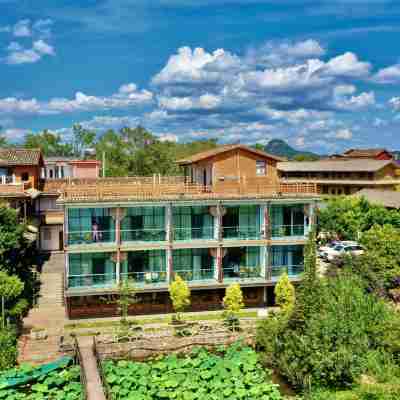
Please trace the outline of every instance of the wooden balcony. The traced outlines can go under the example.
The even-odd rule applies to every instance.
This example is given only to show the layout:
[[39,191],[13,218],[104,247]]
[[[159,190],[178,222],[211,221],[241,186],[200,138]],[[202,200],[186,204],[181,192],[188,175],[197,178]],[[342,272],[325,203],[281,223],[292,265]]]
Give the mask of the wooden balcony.
[[319,195],[317,185],[313,183],[283,183],[267,181],[263,178],[250,178],[232,182],[219,182],[211,186],[206,186],[194,183],[185,183],[183,177],[168,177],[155,176],[151,177],[110,178],[90,180],[71,180],[62,187],[60,201],[65,203],[76,202],[100,202],[174,200],[205,200],[259,198],[282,197],[307,197]]
[[31,188],[31,182],[24,182],[16,183],[18,182],[14,183],[8,183],[0,184],[0,197],[22,197],[25,195],[25,191]]

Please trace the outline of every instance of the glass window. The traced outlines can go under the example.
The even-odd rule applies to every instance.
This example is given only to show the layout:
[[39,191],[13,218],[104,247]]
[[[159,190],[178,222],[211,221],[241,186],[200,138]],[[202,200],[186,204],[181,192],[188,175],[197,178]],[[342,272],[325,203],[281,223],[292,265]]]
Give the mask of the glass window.
[[23,172],[21,175],[21,180],[24,181],[29,181],[29,172]]
[[266,174],[266,161],[264,160],[257,160],[256,163],[256,175],[261,176],[267,175]]

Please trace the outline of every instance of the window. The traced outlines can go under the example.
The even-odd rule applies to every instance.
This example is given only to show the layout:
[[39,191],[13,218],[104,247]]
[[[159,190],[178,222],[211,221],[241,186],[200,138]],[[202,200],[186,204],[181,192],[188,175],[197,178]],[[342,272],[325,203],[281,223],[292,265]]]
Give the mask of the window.
[[266,174],[266,161],[262,160],[257,160],[256,163],[256,175],[261,176],[267,175]]
[[21,180],[24,181],[29,181],[29,172],[23,172],[21,175]]

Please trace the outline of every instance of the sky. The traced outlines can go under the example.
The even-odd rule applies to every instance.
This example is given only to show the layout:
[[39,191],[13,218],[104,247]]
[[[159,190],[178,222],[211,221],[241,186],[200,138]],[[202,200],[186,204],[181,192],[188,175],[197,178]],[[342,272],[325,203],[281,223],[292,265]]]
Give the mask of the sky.
[[222,143],[265,143],[274,138],[283,139],[296,148],[327,153],[339,152],[350,147],[384,147],[400,150],[400,0],[47,0],[0,0],[0,124],[3,134],[11,141],[20,142],[26,133],[49,129],[60,134],[65,141],[70,138],[72,124],[77,123],[100,134],[106,130],[141,124],[162,139],[182,142],[216,137]]

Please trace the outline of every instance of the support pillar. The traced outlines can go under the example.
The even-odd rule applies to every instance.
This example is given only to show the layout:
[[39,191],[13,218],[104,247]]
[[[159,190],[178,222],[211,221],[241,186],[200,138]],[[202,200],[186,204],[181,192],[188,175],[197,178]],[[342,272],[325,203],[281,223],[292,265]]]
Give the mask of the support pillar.
[[120,269],[121,261],[121,254],[119,246],[117,249],[116,260],[116,284],[119,286],[121,280],[120,279],[120,273],[121,267]]
[[223,230],[222,223],[222,218],[223,216],[222,207],[221,203],[218,203],[217,206],[217,238],[220,243],[223,239],[223,233],[222,228]]
[[166,240],[170,243],[172,243],[174,239],[173,230],[173,220],[172,205],[173,204],[169,203],[168,204],[166,207]]
[[271,238],[271,226],[270,209],[270,205],[268,202],[263,208],[263,225],[264,239],[266,240],[270,240]]
[[220,246],[217,248],[216,267],[216,271],[217,281],[220,283],[224,282],[223,281],[223,271],[222,262],[224,249]]
[[167,283],[168,283],[172,282],[173,278],[173,260],[172,251],[172,247],[170,247],[166,250],[167,262]]
[[265,252],[265,280],[270,281],[272,280],[272,263],[271,250],[271,246],[267,246]]

